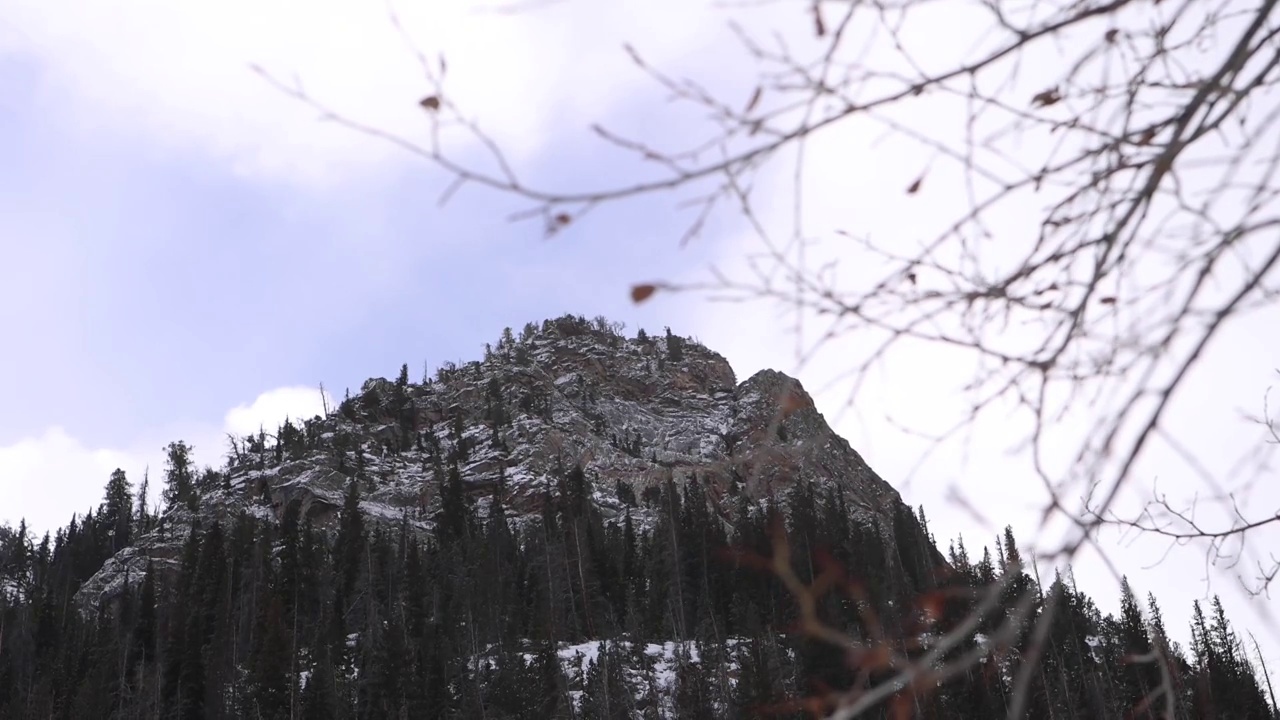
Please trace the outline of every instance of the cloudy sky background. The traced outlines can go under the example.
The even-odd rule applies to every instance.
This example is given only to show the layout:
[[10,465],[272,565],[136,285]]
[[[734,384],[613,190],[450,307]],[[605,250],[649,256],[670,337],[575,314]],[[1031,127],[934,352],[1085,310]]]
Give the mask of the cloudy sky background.
[[[712,263],[732,267],[759,242],[740,226],[720,223],[686,249],[677,244],[689,216],[673,212],[676,196],[658,196],[599,210],[558,238],[543,241],[537,225],[506,222],[517,202],[467,188],[442,210],[434,202],[448,180],[408,154],[333,125],[271,88],[248,68],[254,62],[357,119],[411,135],[426,129],[416,101],[427,91],[415,59],[396,35],[380,2],[82,2],[73,11],[43,0],[9,0],[0,27],[0,298],[0,399],[0,520],[51,530],[98,501],[110,470],[121,466],[136,484],[147,466],[158,476],[165,442],[185,438],[203,463],[219,463],[226,435],[320,411],[319,383],[336,397],[370,377],[474,358],[503,328],[569,312],[695,336],[730,359],[740,379],[763,367],[796,370],[792,318],[771,304],[717,305],[693,296],[659,296],[637,308],[626,296],[632,282],[696,278]],[[448,57],[450,94],[506,148],[514,164],[552,188],[595,186],[631,172],[586,131],[592,122],[658,139],[678,116],[620,50],[624,39],[672,75],[688,69],[745,101],[750,92],[723,15],[708,4],[654,0],[601,3],[564,2],[516,15],[458,3],[420,3],[398,9],[417,46]],[[848,385],[829,385],[855,338],[835,342],[797,373],[841,433],[913,504],[924,504],[941,545],[963,533],[972,557],[1008,522],[1025,544],[1037,539],[1042,488],[1008,448],[1023,428],[987,422],[969,443],[945,447],[917,468],[927,444],[895,426],[939,429],[964,408],[955,389],[969,370],[958,358],[939,351],[904,352],[876,373],[854,408],[843,407]],[[809,154],[806,228],[825,234],[838,227],[923,237],[965,200],[938,170],[916,197],[902,191],[929,163],[919,149],[887,143],[873,160],[856,153],[871,128],[851,128],[855,136],[831,136]],[[1238,458],[1257,454],[1264,436],[1241,413],[1258,413],[1268,385],[1280,385],[1280,325],[1274,312],[1232,325],[1195,373],[1171,419],[1205,464],[1229,481]],[[1203,548],[1179,547],[1166,557],[1162,543],[1104,532],[1100,546],[1141,595],[1156,593],[1171,628],[1184,640],[1191,600],[1220,591],[1238,628],[1255,632],[1274,671],[1280,664],[1280,637],[1266,612],[1273,600],[1245,598],[1234,575],[1250,569],[1205,569]],[[1138,479],[1186,500],[1204,490],[1185,462],[1166,454],[1143,464]],[[1076,564],[1076,580],[1107,612],[1117,609],[1117,583],[1093,551]],[[945,63],[971,39],[959,16],[923,26],[915,37]],[[809,20],[778,8],[749,16],[756,26],[809,33]],[[1280,485],[1273,474],[1248,497],[1246,508],[1265,514],[1280,508]],[[792,210],[779,172],[777,202],[764,202],[765,223],[784,228]],[[955,486],[992,520],[986,526],[945,500]],[[1250,540],[1257,549],[1280,546],[1275,529]],[[1013,214],[1001,225],[1015,230],[1026,218]],[[459,148],[465,156],[483,163],[478,147]]]

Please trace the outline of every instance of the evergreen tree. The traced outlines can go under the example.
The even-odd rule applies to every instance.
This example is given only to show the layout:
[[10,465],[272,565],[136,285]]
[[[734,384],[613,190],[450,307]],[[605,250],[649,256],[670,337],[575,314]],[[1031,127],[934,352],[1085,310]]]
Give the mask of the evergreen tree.
[[349,482],[342,509],[339,527],[334,546],[337,559],[335,572],[338,578],[339,613],[346,613],[342,603],[353,598],[356,582],[359,576],[364,555],[365,538],[364,519],[360,506],[361,493],[358,482],[354,478]]
[[98,516],[108,534],[112,554],[131,544],[131,532],[133,521],[133,503],[132,488],[123,470],[117,469],[112,473],[105,489],[103,502],[99,510]]
[[316,639],[321,640],[313,644],[317,657],[300,696],[301,710],[300,717],[304,720],[337,720],[341,718],[340,701],[335,688],[336,681],[333,664],[326,644],[321,637]]
[[137,620],[132,632],[135,656],[138,662],[148,663],[154,660],[156,654],[157,610],[156,580],[153,564],[149,559],[140,589]]
[[[113,473],[100,504],[34,545],[25,524],[0,530],[0,717],[223,718],[583,718],[748,717],[798,695],[869,688],[892,677],[888,669],[861,675],[840,648],[793,637],[797,607],[788,589],[749,557],[771,558],[776,525],[784,518],[792,568],[803,583],[815,582],[831,563],[845,568],[850,582],[814,603],[819,619],[869,645],[885,640],[909,658],[925,651],[916,645],[960,625],[985,587],[1002,576],[1008,587],[1002,606],[941,659],[979,654],[977,662],[939,685],[904,690],[902,708],[929,720],[983,720],[1009,716],[1019,672],[1031,672],[1028,717],[1068,720],[1139,718],[1276,720],[1253,663],[1220,602],[1194,605],[1189,658],[1169,637],[1156,598],[1147,594],[1145,618],[1127,578],[1122,584],[1119,613],[1104,615],[1063,568],[1044,589],[1026,573],[1013,531],[1001,532],[994,552],[953,542],[944,569],[923,512],[902,506],[883,525],[853,510],[841,488],[796,481],[783,499],[760,502],[726,493],[730,482],[703,472],[650,485],[631,503],[599,496],[599,488],[623,488],[604,468],[566,460],[537,491],[510,483],[501,453],[477,455],[475,484],[463,483],[460,464],[424,437],[421,461],[438,481],[442,510],[435,518],[364,516],[399,489],[394,483],[364,506],[362,482],[349,478],[337,517],[325,518],[326,507],[296,499],[266,514],[256,507],[237,507],[233,490],[193,515],[180,497],[192,474],[180,446],[166,468],[166,489],[176,492],[148,537],[149,514],[122,472]],[[1031,613],[1010,647],[992,645],[1014,606],[1031,599]],[[570,646],[596,649],[583,674],[566,671]],[[87,582],[114,553],[123,574],[106,585]],[[319,450],[325,433],[306,425],[290,446]],[[1048,617],[1046,641],[1033,653],[1028,630]],[[489,377],[468,366],[456,371],[480,392]],[[478,517],[470,496],[492,479],[484,512]],[[335,413],[353,446],[367,440]],[[403,459],[366,460],[371,473]],[[629,430],[619,442],[634,445],[637,434]],[[267,457],[264,476],[279,480]],[[1137,661],[1160,655],[1165,665]],[[232,472],[259,473],[247,463]],[[892,716],[882,705],[870,717]]]
[[143,478],[138,488],[135,505],[136,509],[134,524],[137,534],[145,533],[150,530],[152,524],[152,520],[149,509],[149,471],[144,470]]
[[716,716],[716,707],[713,699],[715,694],[710,673],[703,662],[694,662],[688,646],[680,643],[677,647],[675,662],[677,667],[674,705],[677,717],[708,718]]
[[665,327],[665,334],[667,353],[667,360],[678,363],[683,360],[684,350],[684,339],[672,333],[670,327]]
[[1157,714],[1151,704],[1151,695],[1161,684],[1159,669],[1152,654],[1152,645],[1145,622],[1127,578],[1122,578],[1119,626],[1120,634],[1118,639],[1123,655],[1124,670],[1119,673],[1119,705],[1133,718],[1155,718]]
[[441,489],[441,506],[439,519],[437,525],[439,529],[439,540],[443,545],[470,538],[473,512],[470,499],[464,484],[456,459],[450,461],[447,477]]
[[290,670],[293,666],[288,639],[289,634],[284,624],[283,604],[278,595],[268,589],[262,595],[262,610],[259,616],[255,636],[256,640],[250,662],[251,705],[249,715],[267,720],[291,717],[293,692]]
[[181,440],[169,444],[165,449],[166,454],[165,481],[162,497],[168,508],[181,503],[192,504],[195,499],[195,471],[191,455],[193,449]]

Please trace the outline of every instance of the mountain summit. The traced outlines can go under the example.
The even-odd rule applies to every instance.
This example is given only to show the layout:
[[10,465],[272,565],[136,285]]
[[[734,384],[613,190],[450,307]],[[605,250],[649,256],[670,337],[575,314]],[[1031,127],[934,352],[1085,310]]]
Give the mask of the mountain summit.
[[324,417],[287,421],[274,431],[232,440],[225,469],[192,480],[188,502],[175,504],[162,528],[114,558],[80,590],[80,599],[90,604],[120,593],[129,578],[140,579],[148,561],[176,564],[177,547],[191,512],[225,519],[243,508],[263,519],[280,521],[289,505],[298,504],[300,516],[322,527],[335,522],[352,478],[362,486],[361,510],[371,518],[430,530],[447,510],[443,491],[452,479],[483,514],[498,491],[507,515],[517,523],[538,512],[557,476],[574,467],[583,469],[591,500],[607,520],[616,520],[629,505],[641,527],[651,522],[649,509],[665,482],[682,486],[695,479],[722,520],[730,523],[730,497],[758,501],[781,498],[795,483],[809,483],[818,491],[838,491],[854,516],[887,528],[902,500],[827,423],[797,379],[766,369],[739,383],[727,359],[696,341],[670,333],[629,337],[606,319],[565,316],[525,326],[518,336],[507,328],[495,344],[486,345],[483,359],[462,364],[446,363],[420,383],[410,382],[406,365],[397,379],[371,378]]
[[[866,717],[972,720],[994,718],[1279,718],[1220,603],[1194,607],[1189,657],[1169,638],[1154,595],[1142,602],[1123,580],[1118,615],[1106,615],[1063,574],[1029,576],[1011,527],[972,560],[962,538],[939,554],[922,508],[917,515],[828,426],[798,381],[766,370],[739,383],[725,358],[676,334],[625,336],[606,320],[563,317],[504,334],[477,362],[444,366],[422,381],[373,379],[322,416],[231,439],[223,468],[197,470],[185,442],[169,444],[160,512],[147,507],[146,477],[135,496],[123,470],[110,474],[101,505],[36,543],[25,529],[0,526],[0,718],[392,718],[528,720],[802,717],[801,711],[868,704]],[[1163,705],[1173,713],[1153,712],[1153,689],[1169,682]],[[1166,657],[1166,669],[1134,660]]]

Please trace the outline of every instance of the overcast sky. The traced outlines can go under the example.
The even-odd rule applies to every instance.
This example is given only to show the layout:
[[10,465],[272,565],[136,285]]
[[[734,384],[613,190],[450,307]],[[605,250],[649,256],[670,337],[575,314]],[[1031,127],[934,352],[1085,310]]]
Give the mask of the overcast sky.
[[[687,221],[669,195],[601,209],[560,237],[543,241],[536,226],[503,219],[518,203],[468,188],[442,209],[434,201],[448,180],[408,154],[317,119],[250,71],[253,62],[286,79],[297,73],[308,92],[361,120],[411,135],[426,128],[416,102],[428,89],[379,2],[81,1],[73,14],[46,0],[8,0],[0,28],[0,302],[0,399],[0,520],[44,531],[97,503],[111,469],[122,467],[136,483],[146,467],[159,471],[164,443],[184,438],[204,463],[218,463],[228,433],[320,411],[320,383],[335,397],[369,377],[473,358],[506,327],[569,312],[696,336],[729,359],[741,380],[760,368],[797,369],[789,318],[770,305],[716,305],[691,295],[656,298],[637,308],[627,297],[630,284],[655,279],[695,279],[712,263],[734,266],[753,241],[740,227],[716,225],[684,249],[677,240]],[[521,14],[469,11],[464,3],[424,3],[400,11],[419,48],[448,56],[451,93],[531,175],[558,188],[591,185],[618,176],[587,129],[595,121],[628,131],[664,128],[663,95],[629,64],[619,45],[628,39],[664,71],[691,69],[746,99],[722,16],[709,3],[648,2],[564,3]],[[831,385],[850,337],[796,372],[834,425],[911,504],[923,504],[941,545],[963,532],[972,557],[1008,522],[1025,544],[1036,540],[1042,489],[1007,447],[1022,429],[987,423],[968,445],[944,448],[905,480],[927,446],[887,420],[934,428],[959,411],[964,365],[938,350],[902,354],[880,371],[854,409],[843,408],[847,385]],[[1240,413],[1259,411],[1267,386],[1280,383],[1280,324],[1274,312],[1233,325],[1195,373],[1171,421],[1193,443],[1199,461],[1225,476],[1239,457],[1261,448],[1262,436]],[[826,231],[852,214],[865,232],[913,234],[964,199],[934,179],[910,199],[901,191],[926,167],[923,155],[886,148],[892,161],[867,162],[836,137],[811,159],[809,221]],[[1277,634],[1258,613],[1273,601],[1243,597],[1232,569],[1206,571],[1203,549],[1185,546],[1164,557],[1162,544],[1104,534],[1100,545],[1141,595],[1152,590],[1181,639],[1195,598],[1221,591],[1239,630],[1253,629],[1278,669]],[[1201,487],[1185,461],[1167,456],[1147,459],[1138,479],[1186,500]],[[1117,584],[1094,553],[1076,563],[1076,580],[1107,611],[1117,608]],[[944,61],[966,34],[953,22],[938,22],[920,38]],[[1273,476],[1245,505],[1262,513],[1280,508],[1280,484]],[[955,485],[992,520],[986,526],[944,500]],[[1275,529],[1252,540],[1259,548],[1280,546]],[[775,220],[790,211],[781,206],[763,208]]]

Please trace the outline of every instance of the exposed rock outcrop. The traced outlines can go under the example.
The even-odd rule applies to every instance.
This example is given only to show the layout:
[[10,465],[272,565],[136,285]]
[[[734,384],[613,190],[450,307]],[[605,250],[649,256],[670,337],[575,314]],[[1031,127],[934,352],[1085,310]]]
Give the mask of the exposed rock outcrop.
[[[226,469],[230,488],[207,489],[200,498],[199,515],[227,517],[243,511],[278,519],[287,505],[299,502],[302,516],[323,527],[335,521],[352,478],[362,483],[362,509],[371,519],[430,528],[439,510],[440,484],[454,463],[465,487],[482,509],[497,487],[505,488],[505,506],[515,518],[537,512],[554,475],[581,464],[593,489],[593,500],[609,518],[621,511],[620,486],[642,499],[647,489],[667,481],[683,483],[696,475],[724,519],[730,517],[724,498],[741,495],[753,501],[780,496],[794,483],[812,483],[840,490],[851,510],[884,522],[901,499],[896,491],[874,473],[845,440],[834,433],[798,381],[774,370],[762,370],[739,384],[726,359],[694,341],[676,336],[626,338],[602,322],[567,317],[528,326],[518,340],[508,335],[480,361],[445,367],[424,384],[373,378],[329,416],[282,428],[274,437],[249,438]],[[116,594],[124,583],[140,580],[149,557],[161,568],[173,564],[191,518],[186,507],[168,511],[163,526],[111,560],[82,588],[79,596],[87,606]],[[633,514],[643,525],[646,512],[642,504]]]

